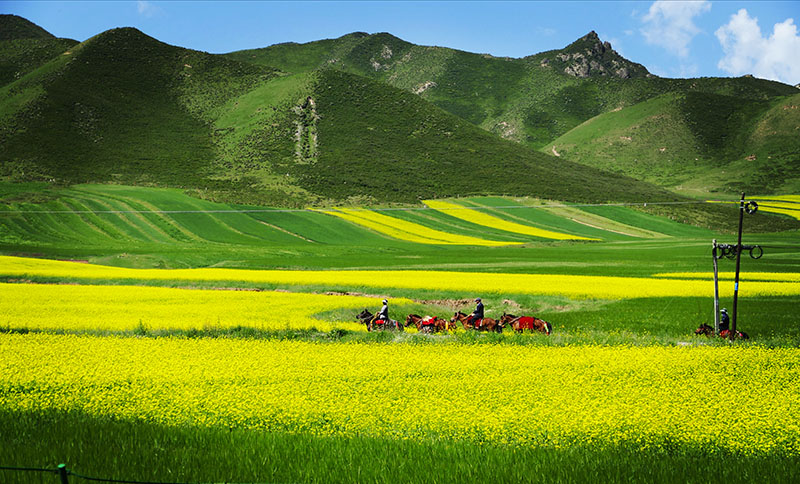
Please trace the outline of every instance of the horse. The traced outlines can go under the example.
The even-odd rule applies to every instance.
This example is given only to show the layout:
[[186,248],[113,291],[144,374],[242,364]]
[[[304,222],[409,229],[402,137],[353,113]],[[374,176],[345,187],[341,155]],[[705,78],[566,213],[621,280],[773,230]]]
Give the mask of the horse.
[[[702,323],[695,332],[695,336],[696,335],[714,336],[714,329],[712,326]],[[722,338],[730,338],[732,331],[727,329],[719,332],[718,336]],[[750,339],[748,334],[737,330],[735,336],[736,338],[745,339]]]
[[367,331],[380,330],[388,330],[386,329],[402,331],[404,330],[403,325],[394,320],[385,321],[379,319],[365,308],[362,312],[356,315],[356,320],[366,325]]
[[417,327],[418,331],[426,333],[445,332],[453,327],[450,322],[445,319],[434,316],[433,317],[429,316],[422,317],[415,314],[408,314],[406,321],[406,326],[413,324]]
[[356,315],[356,321],[366,325],[368,330],[370,329],[369,327],[370,321],[375,317],[372,313],[365,308],[360,313]]
[[538,331],[550,335],[552,331],[552,325],[548,322],[533,316],[522,316],[518,317],[504,312],[500,320],[503,325],[510,325],[516,332],[521,333],[525,330]]
[[491,331],[502,332],[503,326],[499,321],[491,318],[485,318],[478,320],[476,324],[468,322],[469,317],[470,316],[459,311],[458,310],[450,320],[451,323],[455,323],[456,321],[460,321],[466,330],[473,329],[480,331]]

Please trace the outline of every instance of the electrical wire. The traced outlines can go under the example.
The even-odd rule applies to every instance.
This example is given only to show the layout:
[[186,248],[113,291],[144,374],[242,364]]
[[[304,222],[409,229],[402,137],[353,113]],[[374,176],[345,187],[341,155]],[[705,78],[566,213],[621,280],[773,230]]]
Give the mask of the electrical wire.
[[[283,213],[316,212],[327,210],[337,210],[333,208],[305,208],[303,209],[224,209],[202,210],[0,210],[0,214],[145,214],[149,213],[166,214],[212,214],[245,213]],[[459,207],[435,209],[428,207],[399,207],[377,208],[360,208],[348,209],[355,211],[413,211],[434,210],[438,211],[459,210],[533,209],[571,208],[590,207],[601,207],[614,206],[618,207],[635,206],[686,205],[705,204],[705,201],[665,201],[661,202],[630,202],[608,203],[564,204],[498,206],[484,207],[471,207],[467,206]],[[722,203],[739,203],[735,202],[719,202]]]

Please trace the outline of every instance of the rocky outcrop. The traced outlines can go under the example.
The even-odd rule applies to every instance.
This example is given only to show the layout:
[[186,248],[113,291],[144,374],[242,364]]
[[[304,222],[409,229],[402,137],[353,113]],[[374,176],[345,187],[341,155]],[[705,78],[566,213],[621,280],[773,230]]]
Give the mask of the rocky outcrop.
[[586,78],[596,76],[607,76],[625,79],[636,77],[651,77],[650,73],[642,65],[631,62],[621,56],[614,50],[609,42],[603,42],[596,33],[593,31],[561,51],[554,52],[554,58],[547,57],[540,61],[540,66],[558,68],[568,75],[580,78]]

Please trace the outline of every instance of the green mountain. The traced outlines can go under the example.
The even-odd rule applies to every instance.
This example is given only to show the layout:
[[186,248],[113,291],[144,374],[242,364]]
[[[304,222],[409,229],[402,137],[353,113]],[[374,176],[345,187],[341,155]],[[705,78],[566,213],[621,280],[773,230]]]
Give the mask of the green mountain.
[[502,58],[439,47],[416,46],[386,33],[373,34],[353,33],[342,37],[303,44],[287,43],[260,49],[235,52],[227,55],[240,61],[273,66],[292,73],[306,72],[324,67],[334,68],[376,79],[416,94],[444,109],[505,138],[539,148],[594,116],[632,105],[668,92],[696,91],[739,96],[748,99],[762,99],[797,93],[793,87],[774,82],[752,79],[745,82],[735,79],[665,79],[652,76],[644,66],[624,59],[606,42],[602,42],[593,31],[563,49],[545,52],[520,59]]
[[23,180],[54,180],[60,183],[97,182],[162,185],[194,189],[210,198],[282,205],[351,201],[408,203],[431,197],[488,193],[533,194],[543,197],[579,201],[666,199],[672,195],[632,179],[578,165],[496,137],[408,92],[368,78],[329,68],[291,76],[268,67],[166,45],[134,29],[124,28],[107,31],[80,44],[18,80],[4,86],[0,107],[3,149],[2,177]]
[[[795,87],[751,77],[731,78],[669,79],[654,77],[643,66],[626,60],[592,32],[563,49],[545,52],[520,59],[499,58],[438,47],[417,46],[385,33],[371,35],[360,33],[304,44],[291,43],[228,54],[231,58],[256,64],[271,65],[288,72],[307,72],[324,67],[369,77],[410,92],[496,135],[564,158],[626,174],[678,191],[699,195],[715,192],[734,193],[744,189],[775,193],[796,190],[796,182],[782,182],[797,172],[796,142],[762,130],[756,143],[746,141],[756,130],[757,119],[776,106],[782,106],[798,93]],[[651,120],[646,131],[635,137],[628,152],[616,145],[627,142],[628,134],[618,134],[610,146],[607,131],[624,131],[625,118],[647,112]],[[747,163],[755,152],[758,159],[773,160],[758,165],[758,173],[749,173]],[[585,128],[598,116],[607,116],[602,132]],[[745,175],[743,179],[719,177],[717,172],[727,166],[733,173]],[[787,122],[787,131],[794,128],[790,120],[772,118],[774,123]],[[606,126],[620,120],[623,126]]]
[[[800,93],[790,96],[778,96],[766,99],[749,99],[736,96],[690,91],[669,93],[621,110],[600,115],[589,120],[553,141],[551,150],[566,158],[606,170],[619,172],[691,195],[701,195],[717,192],[733,194],[743,191],[750,193],[797,193],[800,189],[800,138],[797,131],[800,126]],[[756,82],[750,78],[741,82]]]
[[8,14],[0,14],[0,41],[23,39],[31,38],[38,39],[51,39],[56,37],[44,29],[37,25],[19,16]]
[[[307,205],[413,203],[425,198],[491,194],[521,195],[575,202],[675,200],[675,194],[628,176],[625,168],[600,169],[553,154],[550,141],[600,114],[626,113],[647,100],[680,98],[665,96],[690,81],[652,78],[643,67],[624,60],[592,33],[565,49],[521,59],[503,59],[440,48],[416,46],[388,34],[356,34],[309,44],[284,44],[256,51],[214,55],[167,45],[132,28],[112,29],[71,47],[0,88],[0,179],[7,181],[47,181],[53,184],[106,183],[184,188],[195,196],[217,201],[294,207]],[[730,98],[737,114],[744,99],[751,113],[770,105],[790,86],[753,79],[693,80],[693,92]],[[783,146],[776,134],[790,120],[777,114],[765,120],[761,146]],[[706,225],[724,217],[714,207],[701,212],[675,208],[682,219]],[[509,119],[498,134],[497,125],[487,130],[487,119]],[[543,153],[534,149],[533,134],[549,143]],[[709,138],[708,152],[728,147]],[[738,133],[736,119],[731,118],[729,131]],[[694,119],[701,124],[703,111],[699,107]]]
[[78,42],[74,40],[57,38],[40,27],[25,19],[14,15],[0,14],[0,85],[6,84],[22,77],[26,74],[50,60],[62,54]]

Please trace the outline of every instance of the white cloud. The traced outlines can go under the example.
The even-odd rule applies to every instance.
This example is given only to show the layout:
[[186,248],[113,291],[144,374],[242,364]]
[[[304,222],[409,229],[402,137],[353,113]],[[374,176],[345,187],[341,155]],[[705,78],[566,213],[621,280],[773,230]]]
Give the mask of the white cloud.
[[137,0],[137,10],[139,14],[145,17],[152,17],[163,12],[160,8],[151,2],[144,0]]
[[772,34],[768,37],[764,37],[758,24],[758,19],[750,17],[746,9],[742,9],[732,16],[728,24],[722,26],[714,33],[721,43],[725,56],[717,63],[720,69],[734,75],[751,74],[758,77],[794,84],[800,81],[800,35],[792,17],[774,25]]
[[711,8],[711,4],[708,0],[692,1],[674,1],[658,0],[652,4],[648,12],[642,19],[644,26],[640,31],[648,43],[662,47],[682,58],[686,58],[689,54],[688,46],[692,40],[701,30],[694,24],[694,18],[703,13],[708,12]]

